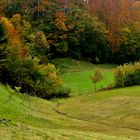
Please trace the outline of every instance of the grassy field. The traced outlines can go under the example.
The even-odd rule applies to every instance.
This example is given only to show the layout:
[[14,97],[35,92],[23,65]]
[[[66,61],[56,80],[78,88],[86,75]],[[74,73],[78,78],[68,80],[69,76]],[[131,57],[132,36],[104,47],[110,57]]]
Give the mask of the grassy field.
[[[0,139],[3,140],[47,140],[45,139],[54,140],[62,140],[60,139],[66,140],[64,139],[76,140],[80,139],[87,140],[95,139],[96,140],[118,140],[118,139],[122,140],[129,139],[129,137],[110,134],[105,134],[102,132],[98,132],[95,127],[100,126],[100,124],[97,125],[97,123],[84,121],[79,119],[76,119],[68,117],[67,116],[57,112],[57,103],[40,99],[36,99],[35,97],[30,97],[11,92],[11,90],[10,90],[5,87],[1,85],[0,86]],[[67,108],[67,103],[66,106]],[[131,137],[134,138],[136,137]]]
[[91,122],[95,122],[99,124],[103,125],[103,127],[98,127],[98,125],[96,126],[96,130],[103,132],[108,132],[118,134],[126,134],[127,136],[131,135],[140,136],[140,86],[136,86],[138,87],[132,87],[120,89],[114,89],[116,90],[98,92],[93,94],[83,95],[79,97],[74,97],[64,101],[62,103],[57,109],[62,113],[67,115],[67,116],[85,121]]
[[115,65],[95,65],[87,61],[79,61],[71,59],[57,59],[52,61],[56,66],[62,77],[64,81],[64,85],[65,87],[69,87],[72,91],[72,95],[75,95],[86,94],[89,92],[93,92],[94,90],[94,85],[91,80],[90,77],[90,76],[94,74],[94,70],[98,68],[102,70],[101,71],[104,77],[102,81],[98,83],[97,84],[97,90],[99,89],[106,88],[109,84],[113,84],[114,83],[114,79],[112,69],[115,68]]
[[11,88],[4,86],[0,84],[0,140],[80,140],[78,139],[85,140],[140,140],[140,86],[118,89],[107,91],[102,91],[94,92],[93,83],[92,84],[89,77],[96,68],[101,68],[105,77],[103,81],[98,84],[98,89],[108,86],[108,84],[113,83],[113,76],[112,69],[116,66],[110,65],[94,65],[88,62],[84,61],[79,61],[68,59],[59,59],[54,61],[61,76],[64,80],[64,84],[72,89],[72,95],[81,95],[79,96],[73,96],[69,98],[65,99],[60,99],[49,101],[37,98],[14,92]]
[[[43,100],[38,98],[25,96],[17,93],[12,92],[4,86],[0,85],[0,139],[3,140],[47,140],[80,140],[78,139],[87,140],[136,140],[140,139],[139,126],[140,119],[139,115],[140,111],[140,104],[138,103],[140,99],[139,95],[140,87],[134,87],[135,91],[134,95],[130,90],[130,88],[115,90],[112,93],[106,92],[97,93],[96,95],[90,94],[87,96],[82,95],[65,100],[59,100],[60,104],[59,105],[55,102]],[[123,117],[124,124],[120,124],[123,122],[119,122],[119,124],[114,124],[112,120],[116,118],[110,118],[106,119],[108,115],[118,114],[118,118],[120,113],[119,107],[122,111],[129,106],[131,112],[127,112],[128,108],[121,117]],[[126,91],[130,91],[130,92],[125,95],[123,95]],[[129,116],[124,117],[126,113]],[[99,120],[104,118],[103,122]],[[105,110],[107,107],[108,106],[108,110]],[[112,100],[114,102],[112,105]],[[105,105],[103,108],[103,103]],[[113,106],[115,108],[112,110]],[[100,106],[101,104],[102,101],[102,106]],[[121,102],[122,106],[119,103]],[[99,119],[96,117],[99,116]],[[115,122],[118,123],[118,120]],[[128,122],[128,125],[125,124]],[[125,101],[127,101],[125,105]]]
[[[71,72],[64,74],[63,74],[64,86],[69,87],[72,91],[72,95],[88,94],[86,93],[91,92],[92,92],[96,89],[94,89],[94,85],[91,80],[90,78],[91,74],[92,76],[94,72],[93,70],[86,70],[82,72]],[[104,68],[103,72],[104,78],[101,82],[97,83],[97,90],[103,88],[107,87],[111,82],[112,84],[114,80],[112,75],[113,75],[111,70],[105,70]]]
[[[65,100],[60,100],[61,104],[58,105],[57,103],[40,99],[36,99],[35,97],[30,97],[11,92],[4,86],[0,85],[0,140],[17,140],[21,139],[38,140],[44,140],[48,139],[53,140],[59,140],[63,139],[77,140],[81,139],[86,140],[125,140],[134,139],[132,140],[140,139],[139,127],[140,117],[140,102],[139,104],[140,98],[139,93],[140,87],[136,87],[123,89],[115,90],[111,93],[109,92],[105,92],[97,93],[96,95],[90,94],[87,96],[82,95]],[[120,116],[125,118],[119,121],[124,121],[123,125],[118,124]],[[108,115],[112,115],[112,118],[108,117]],[[134,89],[135,93],[130,93],[134,90],[131,89]],[[118,114],[116,117],[112,114]],[[129,93],[125,93],[126,91],[130,91]],[[122,109],[126,109],[125,113]],[[113,122],[114,118],[117,121]],[[127,109],[129,105],[130,110]],[[123,114],[121,116],[121,109]]]

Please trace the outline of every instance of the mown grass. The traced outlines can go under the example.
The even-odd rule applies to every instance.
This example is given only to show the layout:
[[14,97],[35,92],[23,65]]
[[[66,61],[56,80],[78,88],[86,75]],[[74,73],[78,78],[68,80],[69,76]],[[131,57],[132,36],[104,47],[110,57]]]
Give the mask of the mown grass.
[[[3,140],[48,140],[80,140],[78,139],[87,140],[92,140],[90,139],[99,140],[127,140],[132,139],[134,140],[138,138],[138,135],[136,136],[131,135],[129,139],[128,136],[123,135],[123,131],[120,135],[115,134],[117,133],[111,133],[112,131],[111,129],[110,132],[106,133],[106,131],[102,131],[103,129],[101,128],[108,127],[104,124],[101,124],[97,122],[83,121],[78,119],[74,119],[62,114],[55,112],[54,108],[58,109],[55,102],[48,101],[41,99],[33,97],[22,95],[18,93],[10,92],[5,86],[1,85],[0,86],[0,139]],[[74,111],[76,110],[72,109],[78,103],[81,98],[77,99],[79,97],[75,97],[75,100],[71,106],[71,108],[69,111]],[[62,106],[62,108],[66,107],[67,109],[68,105],[68,104],[64,102]],[[91,104],[91,100],[94,99],[94,94],[92,98],[90,96],[89,104]],[[8,122],[2,121],[3,119],[7,120],[11,120]],[[80,108],[77,112],[81,112]],[[59,110],[63,111],[65,110],[61,109]],[[67,100],[68,102],[69,104],[69,100]],[[63,100],[60,101],[63,102]],[[86,110],[83,111],[86,112]],[[135,134],[137,134],[136,131]]]
[[128,136],[132,135],[139,136],[139,140],[140,138],[140,86],[118,89],[116,89],[108,91],[104,91],[95,93],[92,93],[87,95],[83,95],[78,97],[74,97],[63,101],[61,105],[57,108],[61,113],[63,113],[72,118],[76,118],[81,120],[93,122],[104,125],[104,127],[100,127],[96,126],[96,130],[103,132],[108,132],[118,134],[124,134]]

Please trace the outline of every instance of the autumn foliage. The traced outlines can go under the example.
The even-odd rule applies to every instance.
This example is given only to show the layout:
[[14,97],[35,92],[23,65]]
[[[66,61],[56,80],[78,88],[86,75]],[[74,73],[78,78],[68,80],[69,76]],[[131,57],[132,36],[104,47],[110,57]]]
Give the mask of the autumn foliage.
[[26,51],[24,45],[21,40],[20,36],[18,32],[18,30],[16,30],[12,24],[7,18],[3,17],[1,17],[0,22],[4,28],[7,36],[8,38],[8,42],[9,50],[11,50],[11,48],[17,51],[17,54],[14,55],[18,55],[20,59],[21,58],[24,57],[26,53]]
[[89,0],[89,8],[93,15],[95,12],[99,17],[106,25],[106,26],[109,31],[109,36],[112,49],[113,53],[115,50],[116,52],[119,47],[121,43],[122,39],[122,29],[127,25],[129,25],[137,21],[140,21],[138,16],[140,11],[140,3],[138,2],[131,1],[125,0],[118,1],[112,0]]
[[[81,60],[88,60],[95,64],[110,63],[116,64],[133,63],[140,60],[140,2],[131,0],[38,0],[12,0],[7,3],[3,3],[4,8],[0,6],[0,10],[3,16],[0,17],[0,70],[1,82],[8,83],[13,86],[21,86],[22,92],[29,92],[30,94],[37,93],[37,95],[45,98],[49,98],[60,95],[65,96],[69,95],[69,90],[65,90],[61,81],[57,73],[54,65],[48,63],[52,58],[69,57]],[[97,70],[95,74],[91,79],[95,83],[103,78]],[[125,68],[120,67],[117,71],[118,73],[115,79],[123,78],[123,75],[118,78],[118,74],[122,75],[124,71],[120,71]],[[127,66],[128,68],[132,68],[134,66]],[[6,74],[6,78],[2,77]],[[129,75],[129,79],[133,75]]]
[[70,90],[66,90],[64,89],[62,80],[58,76],[54,65],[49,63],[47,64],[39,64],[42,63],[39,58],[41,58],[38,56],[43,56],[43,55],[48,48],[48,44],[45,36],[43,32],[38,32],[36,36],[37,37],[31,37],[31,41],[30,45],[33,45],[35,50],[39,49],[38,50],[38,54],[41,54],[37,56],[30,52],[34,50],[29,51],[28,44],[26,39],[30,34],[27,28],[31,26],[25,26],[31,24],[26,24],[24,23],[29,23],[22,19],[20,15],[16,14],[18,15],[14,15],[11,19],[11,23],[8,18],[2,17],[1,16],[0,23],[1,26],[0,30],[0,34],[5,37],[5,41],[2,37],[2,39],[0,43],[0,76],[1,82],[9,84],[9,85],[13,87],[11,88],[20,87],[20,92],[24,92],[31,95],[37,96],[48,99],[56,97],[64,97],[69,96]]
[[102,73],[100,69],[96,69],[94,73],[95,74],[90,77],[95,86],[95,92],[96,90],[96,84],[102,80],[103,78],[103,77]]
[[140,62],[135,62],[134,64],[130,63],[131,64],[126,64],[119,66],[115,69],[114,68],[115,82],[115,86],[118,87],[123,87],[135,85],[140,85]]
[[67,19],[65,13],[63,12],[57,12],[55,15],[55,23],[56,27],[60,30],[65,30],[63,31],[67,30],[66,24],[65,23]]

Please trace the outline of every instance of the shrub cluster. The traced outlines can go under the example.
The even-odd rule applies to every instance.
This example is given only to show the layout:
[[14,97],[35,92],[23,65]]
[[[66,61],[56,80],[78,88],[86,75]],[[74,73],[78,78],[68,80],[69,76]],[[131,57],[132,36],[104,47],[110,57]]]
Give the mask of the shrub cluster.
[[47,64],[39,64],[39,59],[37,58],[33,58],[29,56],[24,59],[11,59],[13,58],[8,59],[3,68],[4,69],[0,69],[1,73],[0,76],[1,82],[6,83],[7,83],[13,87],[14,89],[16,86],[21,87],[21,92],[24,92],[28,94],[37,96],[48,99],[56,97],[65,97],[69,96],[70,91],[63,88],[63,83],[62,81],[57,74],[56,69],[54,65],[49,63]]
[[118,87],[125,87],[135,85],[140,85],[140,62],[134,62],[136,63],[131,64],[133,63],[129,64],[124,64],[122,67],[122,65],[118,67],[114,70],[115,80],[115,86]]
[[[45,98],[49,99],[55,97],[65,97],[69,96],[70,90],[66,89],[64,89],[62,80],[60,78],[57,74],[56,69],[54,65],[47,62],[48,61],[43,61],[42,57],[43,57],[44,53],[46,53],[48,46],[47,42],[45,39],[43,32],[38,32],[37,35],[34,40],[29,46],[33,45],[34,50],[31,49],[26,45],[31,43],[30,42],[26,43],[26,41],[22,38],[20,33],[7,18],[3,17],[0,20],[0,33],[2,37],[2,39],[0,36],[0,82],[5,83],[3,84],[8,84],[13,88],[18,87],[20,88],[20,92]],[[34,52],[38,52],[41,54],[39,55],[35,54]],[[22,29],[21,32],[23,31]]]

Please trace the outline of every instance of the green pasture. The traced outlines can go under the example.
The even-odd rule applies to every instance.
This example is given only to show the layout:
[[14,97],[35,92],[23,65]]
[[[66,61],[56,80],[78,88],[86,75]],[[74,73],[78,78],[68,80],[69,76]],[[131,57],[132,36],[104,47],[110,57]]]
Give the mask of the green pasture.
[[107,65],[109,64],[97,65],[93,64],[87,61],[80,61],[72,59],[56,59],[52,61],[55,64],[58,71],[61,75],[62,78],[64,82],[64,86],[70,88],[72,92],[71,96],[72,95],[78,95],[85,94],[89,92],[94,92],[94,82],[93,84],[90,78],[94,73],[95,69],[100,69],[102,74],[103,74],[103,79],[101,82],[97,83],[97,90],[104,88],[106,88],[109,86],[114,84],[113,68],[115,68],[115,65]]
[[69,59],[57,59],[52,63],[55,63],[58,71],[60,75],[64,82],[64,86],[70,88],[72,92],[70,98],[60,99],[55,99],[50,101],[42,99],[36,97],[32,97],[24,94],[18,93],[13,90],[8,86],[0,85],[0,140],[80,140],[78,139],[85,140],[140,140],[140,86],[136,86],[132,87],[94,92],[94,85],[90,79],[90,77],[94,72],[95,68],[100,68],[104,76],[103,80],[97,84],[97,90],[105,88],[114,83],[113,71],[114,65],[95,65],[86,61],[80,61]]
[[0,84],[0,139],[3,140],[41,140],[80,140],[78,139],[87,140],[139,140],[140,138],[139,127],[140,129],[140,102],[139,104],[140,98],[139,94],[140,86],[136,87],[120,89],[111,91],[99,92],[86,95],[78,96],[66,99],[58,100],[54,102],[41,99],[34,97],[26,96],[12,91],[8,88]]

